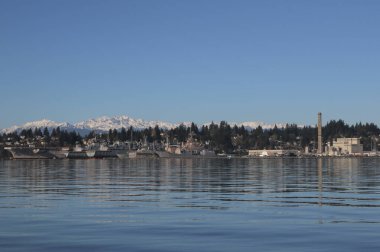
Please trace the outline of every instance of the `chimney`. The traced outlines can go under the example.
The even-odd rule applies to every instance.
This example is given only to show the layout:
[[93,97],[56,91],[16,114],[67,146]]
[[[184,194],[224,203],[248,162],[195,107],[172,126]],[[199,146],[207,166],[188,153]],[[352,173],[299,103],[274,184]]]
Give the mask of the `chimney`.
[[322,154],[322,114],[320,111],[318,114],[318,154]]

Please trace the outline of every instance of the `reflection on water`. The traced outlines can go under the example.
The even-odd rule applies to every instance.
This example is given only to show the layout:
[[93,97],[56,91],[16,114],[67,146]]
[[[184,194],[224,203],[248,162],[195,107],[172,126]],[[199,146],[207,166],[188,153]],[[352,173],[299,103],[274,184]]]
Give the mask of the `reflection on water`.
[[65,160],[0,161],[0,247],[10,251],[93,250],[164,251],[250,251],[254,249],[279,251],[342,250],[354,251],[365,250],[379,251],[380,245],[379,233],[380,229],[380,159],[347,158],[343,159],[195,159]]

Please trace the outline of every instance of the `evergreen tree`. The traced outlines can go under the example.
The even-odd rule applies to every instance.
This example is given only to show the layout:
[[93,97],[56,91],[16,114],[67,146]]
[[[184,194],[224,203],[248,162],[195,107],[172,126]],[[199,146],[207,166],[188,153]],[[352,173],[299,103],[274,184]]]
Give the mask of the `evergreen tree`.
[[113,140],[113,133],[112,129],[109,129],[108,134],[108,140],[109,142],[113,142],[114,138]]
[[159,125],[156,125],[153,131],[154,139],[156,141],[160,142],[162,141],[162,137],[161,134],[162,133],[159,127],[157,126]]
[[50,142],[51,140],[49,131],[47,127],[45,127],[43,132],[43,136],[45,140],[46,143],[49,144],[50,144]]
[[120,141],[124,142],[127,141],[127,132],[125,128],[123,126],[120,132],[120,138],[119,136]]
[[118,141],[119,140],[118,137],[118,133],[116,129],[113,129],[112,131],[112,135],[113,141]]
[[95,131],[92,130],[85,138],[88,139],[92,139],[96,137],[96,135]]
[[133,128],[131,125],[127,131],[127,140],[131,141],[134,140],[136,139],[133,139],[134,131],[133,132]]
[[33,132],[34,137],[42,137],[43,135],[43,134],[40,128],[35,128],[34,133]]
[[53,128],[51,135],[51,137],[57,137],[57,132],[55,128]]

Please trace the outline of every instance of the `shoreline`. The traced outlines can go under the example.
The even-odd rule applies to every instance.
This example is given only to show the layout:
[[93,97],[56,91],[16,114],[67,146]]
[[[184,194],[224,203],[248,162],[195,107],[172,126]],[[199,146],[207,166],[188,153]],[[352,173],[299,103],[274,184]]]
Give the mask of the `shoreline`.
[[177,157],[146,157],[124,158],[66,158],[0,158],[0,161],[16,161],[21,160],[25,161],[40,160],[99,160],[144,160],[144,159],[148,160],[165,159],[163,160],[172,159],[213,159],[228,160],[237,159],[260,160],[272,160],[289,159],[287,160],[296,159],[380,159],[380,155],[375,156],[295,156],[273,157],[269,157],[247,156],[242,156],[220,157],[217,156],[213,157],[191,156]]

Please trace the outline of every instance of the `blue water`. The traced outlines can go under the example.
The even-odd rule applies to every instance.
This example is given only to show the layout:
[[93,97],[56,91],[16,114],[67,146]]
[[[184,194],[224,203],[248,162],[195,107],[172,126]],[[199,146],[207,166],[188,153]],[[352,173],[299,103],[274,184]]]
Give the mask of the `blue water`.
[[350,159],[170,159],[104,160],[68,160],[0,161],[0,251],[196,251],[380,251],[380,159]]

